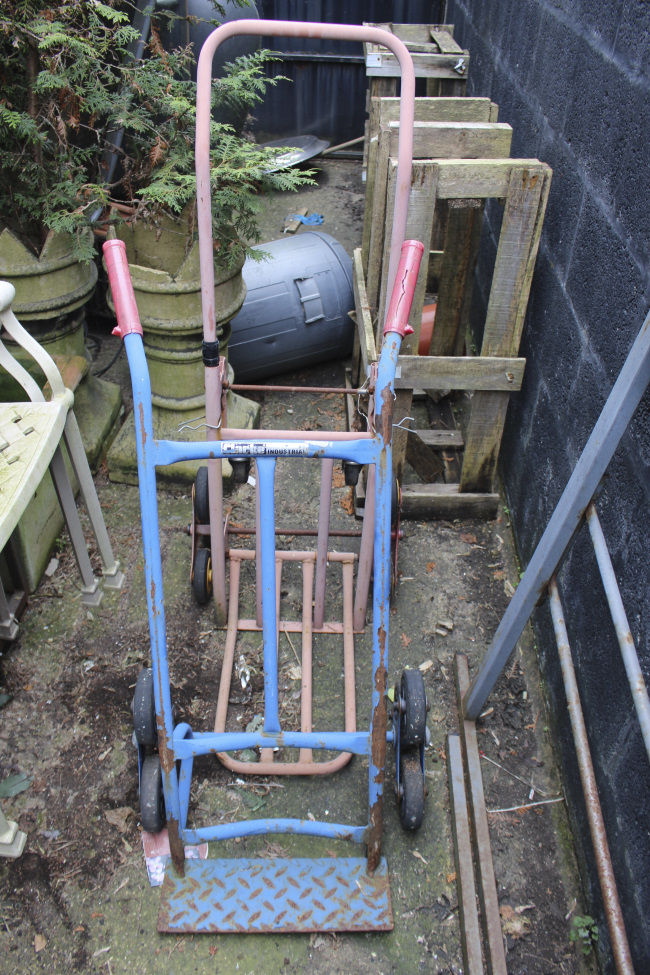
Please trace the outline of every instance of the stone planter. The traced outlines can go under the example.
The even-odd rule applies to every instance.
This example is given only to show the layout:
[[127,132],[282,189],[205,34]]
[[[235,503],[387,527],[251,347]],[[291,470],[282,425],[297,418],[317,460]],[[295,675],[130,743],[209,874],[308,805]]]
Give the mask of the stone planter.
[[[149,369],[156,436],[171,439],[205,439],[205,429],[200,426],[200,415],[205,409],[204,374],[201,345],[203,337],[198,240],[193,241],[187,214],[176,220],[165,218],[156,226],[141,221],[120,224],[114,234],[125,242],[133,286],[143,331],[143,343]],[[245,299],[246,287],[242,276],[243,260],[231,271],[215,268],[215,294],[216,328],[221,354],[226,356],[230,330],[230,321],[240,309]],[[111,480],[137,484],[134,421],[130,416],[109,452],[108,465]],[[253,428],[259,421],[259,405],[228,392],[228,424],[232,426]],[[200,462],[188,462],[159,470],[159,480],[172,484],[182,484],[192,480]],[[193,415],[197,414],[197,429],[178,431]],[[224,477],[230,478],[230,464],[223,462]],[[109,307],[115,311],[109,290],[107,297]]]

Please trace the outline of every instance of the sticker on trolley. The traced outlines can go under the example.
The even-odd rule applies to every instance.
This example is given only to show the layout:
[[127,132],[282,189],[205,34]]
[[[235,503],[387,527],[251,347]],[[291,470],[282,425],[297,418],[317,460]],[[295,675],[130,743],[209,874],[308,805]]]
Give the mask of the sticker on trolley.
[[262,441],[258,442],[222,442],[222,457],[235,456],[260,457],[265,456],[273,457],[278,456],[303,457],[310,456],[334,445],[330,442],[324,441],[312,442],[296,441]]

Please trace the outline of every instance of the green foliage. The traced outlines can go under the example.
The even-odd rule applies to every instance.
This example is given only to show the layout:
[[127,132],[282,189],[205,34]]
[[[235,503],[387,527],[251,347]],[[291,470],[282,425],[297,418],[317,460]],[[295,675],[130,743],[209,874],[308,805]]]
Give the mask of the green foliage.
[[587,915],[584,916],[576,915],[572,917],[572,924],[570,934],[571,941],[580,944],[582,952],[585,956],[589,955],[598,941],[598,930],[597,925],[593,918]]
[[[190,46],[167,51],[161,39],[167,21],[178,15],[160,10],[152,18],[151,34],[144,59],[135,61],[132,51],[140,35],[131,25],[134,8],[128,0],[70,0],[50,5],[44,0],[4,0],[0,8],[0,226],[7,226],[38,253],[50,228],[75,233],[79,259],[91,260],[94,252],[84,231],[93,214],[115,202],[134,204],[138,216],[156,220],[162,212],[178,213],[195,197],[194,138],[196,85],[190,78],[194,57]],[[215,242],[225,264],[234,263],[258,238],[256,219],[263,193],[296,188],[310,176],[290,171],[267,173],[275,154],[239,137],[230,126],[213,122],[211,159]],[[246,111],[262,100],[267,86],[281,80],[264,78],[264,65],[273,55],[263,51],[238,59],[212,87],[212,107],[226,106]],[[116,178],[106,184],[111,149],[119,154]],[[114,133],[124,131],[121,147],[114,150]]]

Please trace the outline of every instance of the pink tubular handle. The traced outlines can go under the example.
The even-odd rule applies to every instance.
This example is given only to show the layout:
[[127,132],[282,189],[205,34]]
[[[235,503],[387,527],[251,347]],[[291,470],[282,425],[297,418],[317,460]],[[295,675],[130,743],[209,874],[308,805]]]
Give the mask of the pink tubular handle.
[[113,329],[112,334],[124,339],[127,334],[134,333],[143,334],[131,279],[126,253],[126,247],[124,241],[114,239],[104,242],[103,250],[118,323],[117,327]]
[[397,332],[403,337],[414,333],[408,321],[424,248],[423,244],[416,240],[405,240],[402,245],[400,259],[384,327],[384,334],[391,332]]

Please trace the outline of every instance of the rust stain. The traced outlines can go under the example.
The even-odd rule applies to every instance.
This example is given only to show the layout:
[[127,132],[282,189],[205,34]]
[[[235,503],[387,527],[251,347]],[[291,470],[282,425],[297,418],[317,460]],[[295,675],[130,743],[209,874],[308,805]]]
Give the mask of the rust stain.
[[389,387],[385,387],[381,392],[382,404],[381,414],[382,428],[382,436],[385,443],[390,444],[392,440],[393,408],[393,395]]

